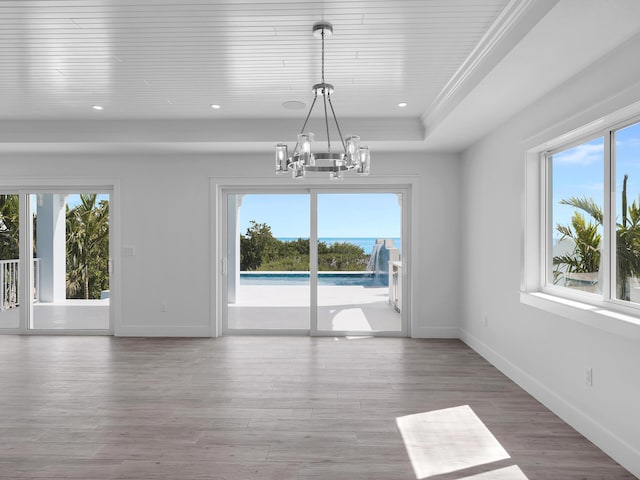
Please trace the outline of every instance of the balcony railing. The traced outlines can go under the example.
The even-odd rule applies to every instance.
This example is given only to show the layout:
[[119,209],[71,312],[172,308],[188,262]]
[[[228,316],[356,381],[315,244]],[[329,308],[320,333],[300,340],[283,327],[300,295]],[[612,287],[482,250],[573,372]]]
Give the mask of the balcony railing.
[[[20,282],[19,263],[19,259],[13,259],[9,260],[0,260],[0,311],[18,307],[20,304],[20,293],[19,286]],[[34,259],[33,264],[33,298],[36,302],[39,298],[39,259]]]

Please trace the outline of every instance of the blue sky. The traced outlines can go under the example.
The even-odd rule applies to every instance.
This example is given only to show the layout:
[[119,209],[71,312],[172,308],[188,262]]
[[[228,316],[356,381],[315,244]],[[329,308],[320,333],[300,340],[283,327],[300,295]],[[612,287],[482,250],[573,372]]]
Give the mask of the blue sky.
[[[384,193],[335,194],[318,194],[318,237],[341,237],[345,238],[368,237],[400,238],[401,228],[401,211],[396,194]],[[240,232],[244,235],[252,220],[270,225],[274,237],[301,237],[305,238],[309,236],[309,215],[310,203],[309,196],[305,194],[247,194],[243,198],[240,214]]]
[[[71,208],[80,204],[80,194],[71,194],[66,197],[66,201],[67,205]],[[109,200],[109,195],[107,194],[98,194],[97,197],[97,203],[98,203],[103,200]]]
[[[553,224],[569,225],[574,211],[573,207],[558,205],[559,200],[571,197],[592,197],[602,208],[604,195],[604,139],[600,137],[559,153],[553,156]],[[627,196],[629,205],[633,201],[639,202],[640,194],[640,122],[616,132],[616,199],[618,209],[622,190],[623,177],[625,173],[629,175],[627,186]],[[554,233],[555,239],[560,235]]]
[[[67,194],[65,200],[66,204],[71,208],[72,208],[80,204],[80,194]],[[109,194],[97,194],[97,200],[98,204],[101,200],[109,200]],[[37,201],[33,200],[31,204],[31,213],[34,214],[37,212],[38,205]],[[35,195],[31,198],[35,199]],[[50,195],[49,193],[44,195]],[[84,192],[87,193],[92,193],[90,192]]]

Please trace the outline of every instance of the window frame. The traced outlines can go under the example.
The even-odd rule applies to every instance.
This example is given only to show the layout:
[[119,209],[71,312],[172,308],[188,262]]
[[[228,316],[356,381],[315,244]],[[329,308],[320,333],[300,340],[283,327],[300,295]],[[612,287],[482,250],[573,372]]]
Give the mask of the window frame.
[[[609,220],[610,205],[608,192],[610,183],[609,179],[610,151],[610,143],[605,132],[601,131],[575,139],[571,142],[558,145],[541,153],[542,180],[541,185],[541,228],[542,236],[541,261],[541,291],[579,301],[594,302],[606,299],[610,289],[610,277],[609,272],[610,258],[610,251],[609,247],[611,227]],[[602,279],[601,293],[592,293],[553,284],[549,280],[553,272],[553,257],[552,234],[553,230],[552,167],[551,163],[553,155],[600,138],[603,138],[603,198],[603,215],[601,257],[602,272],[599,272]]]
[[[578,127],[537,145],[525,151],[524,186],[522,209],[522,243],[520,302],[612,333],[634,338],[640,338],[640,304],[615,298],[616,255],[612,255],[616,248],[616,183],[615,135],[617,131],[640,122],[640,102]],[[603,205],[602,284],[602,294],[584,292],[566,287],[549,284],[548,269],[552,268],[550,250],[551,206],[548,157],[553,154],[592,140],[602,136],[604,140]]]

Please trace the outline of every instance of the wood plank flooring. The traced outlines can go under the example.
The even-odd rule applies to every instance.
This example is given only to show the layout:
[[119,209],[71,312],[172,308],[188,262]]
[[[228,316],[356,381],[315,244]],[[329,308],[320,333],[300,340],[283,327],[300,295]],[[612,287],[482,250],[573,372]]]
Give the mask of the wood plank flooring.
[[130,479],[391,480],[427,478],[432,480],[475,479],[630,479],[634,477],[459,341],[382,338],[228,337],[216,339],[168,339],[93,337],[0,336],[0,479]]

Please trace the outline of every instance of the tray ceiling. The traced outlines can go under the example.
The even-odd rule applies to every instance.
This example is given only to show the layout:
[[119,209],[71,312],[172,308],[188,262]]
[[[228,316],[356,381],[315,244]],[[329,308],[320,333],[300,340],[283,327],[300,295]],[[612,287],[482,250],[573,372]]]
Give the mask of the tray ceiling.
[[[103,105],[102,118],[212,118],[211,103],[221,105],[218,117],[298,117],[302,114],[283,107],[284,102],[310,103],[312,85],[320,80],[320,41],[312,37],[311,27],[318,20],[332,21],[336,34],[326,41],[326,79],[336,87],[335,102],[341,116],[380,117],[422,114],[435,99],[502,12],[508,0],[378,1],[365,0],[331,1],[201,1],[180,2],[163,0],[107,1],[21,0],[0,2],[0,70],[3,80],[0,94],[1,114],[3,118],[95,118],[92,105]],[[400,101],[409,103],[403,112],[396,106]]]
[[[326,41],[326,80],[335,86],[334,103],[338,117],[377,147],[409,150],[429,148],[428,137],[440,138],[433,148],[458,150],[536,96],[553,87],[554,77],[532,82],[502,61],[517,52],[523,38],[534,36],[538,46],[550,35],[539,24],[552,24],[556,12],[570,31],[572,23],[600,22],[602,34],[590,27],[583,42],[593,39],[595,50],[586,54],[566,41],[551,48],[546,60],[557,54],[559,60],[586,57],[563,73],[564,79],[640,29],[633,0],[620,0],[615,3],[592,0],[284,0],[130,0],[2,0],[0,10],[0,149],[29,149],[32,144],[112,144],[124,142],[189,144],[206,150],[263,151],[276,142],[292,138],[312,99],[311,86],[320,81],[320,42],[311,35],[312,24],[320,20],[333,23],[334,35]],[[473,99],[474,111],[463,108],[476,90],[499,96],[507,80],[524,88],[508,90],[503,102],[494,102],[490,111],[480,113]],[[463,141],[454,124],[434,135],[438,126],[458,117],[474,124]],[[528,50],[510,65],[539,65],[542,59],[538,49]],[[499,65],[512,76],[486,83]],[[608,24],[617,26],[614,34],[606,29]],[[243,128],[251,128],[251,136],[244,135]]]

